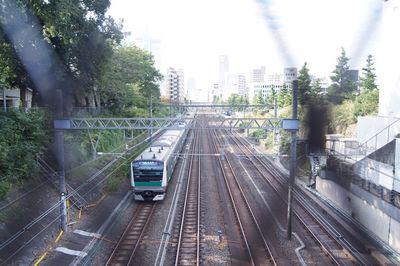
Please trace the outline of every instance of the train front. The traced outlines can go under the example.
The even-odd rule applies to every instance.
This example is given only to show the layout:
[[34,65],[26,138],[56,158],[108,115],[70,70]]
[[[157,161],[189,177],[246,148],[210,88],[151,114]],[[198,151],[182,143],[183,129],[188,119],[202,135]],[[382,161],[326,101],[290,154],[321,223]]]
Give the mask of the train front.
[[134,160],[131,164],[131,184],[133,188],[135,200],[146,201],[154,201],[163,200],[164,198],[166,184],[163,184],[164,166],[164,162],[157,160]]

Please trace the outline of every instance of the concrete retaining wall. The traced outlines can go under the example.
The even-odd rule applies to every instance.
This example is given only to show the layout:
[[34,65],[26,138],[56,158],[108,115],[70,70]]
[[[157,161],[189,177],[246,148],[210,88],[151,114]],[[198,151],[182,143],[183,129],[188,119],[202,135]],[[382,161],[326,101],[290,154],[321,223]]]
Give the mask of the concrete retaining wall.
[[[356,186],[352,185],[352,192],[349,191],[332,181],[317,177],[316,186],[316,190],[330,200],[339,208],[353,217],[382,240],[398,252],[400,252],[400,212],[396,207],[391,208],[385,205],[385,202],[369,193]],[[379,202],[384,205],[383,210],[376,205],[373,204]],[[363,195],[356,195],[355,193],[361,194],[364,193],[368,193]]]

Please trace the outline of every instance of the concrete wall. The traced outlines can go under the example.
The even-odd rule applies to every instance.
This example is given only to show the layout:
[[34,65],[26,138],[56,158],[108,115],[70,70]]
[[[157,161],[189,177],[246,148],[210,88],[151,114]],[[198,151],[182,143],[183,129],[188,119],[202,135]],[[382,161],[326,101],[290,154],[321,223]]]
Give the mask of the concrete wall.
[[385,116],[395,116],[400,117],[400,105],[398,104],[400,100],[400,70],[399,66],[400,58],[400,36],[398,33],[400,26],[400,0],[390,0],[388,1],[381,1],[383,10],[382,15],[382,21],[380,41],[376,57],[377,83],[379,87],[379,114]]
[[[352,192],[349,191],[332,181],[317,177],[316,188],[317,191],[326,197],[346,213],[353,216],[358,221],[377,236],[383,241],[391,246],[398,252],[400,252],[400,222],[400,210],[384,202],[380,199],[352,184]],[[383,206],[376,205],[378,203]]]
[[395,167],[394,182],[393,186],[395,191],[399,191],[400,193],[400,139],[396,139],[395,154],[395,158],[394,165]]
[[368,158],[366,158],[358,162],[354,166],[354,173],[362,178],[375,184],[391,190],[393,189],[394,182],[393,175],[394,171],[393,170],[393,166]]

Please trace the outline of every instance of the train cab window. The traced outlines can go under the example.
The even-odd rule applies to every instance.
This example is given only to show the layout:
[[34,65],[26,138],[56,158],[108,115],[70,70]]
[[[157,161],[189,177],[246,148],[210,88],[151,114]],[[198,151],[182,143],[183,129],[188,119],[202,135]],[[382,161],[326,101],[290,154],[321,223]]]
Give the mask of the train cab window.
[[137,181],[158,181],[162,180],[163,172],[163,164],[162,162],[152,161],[140,161],[142,162],[137,162],[133,163],[133,171],[134,179]]

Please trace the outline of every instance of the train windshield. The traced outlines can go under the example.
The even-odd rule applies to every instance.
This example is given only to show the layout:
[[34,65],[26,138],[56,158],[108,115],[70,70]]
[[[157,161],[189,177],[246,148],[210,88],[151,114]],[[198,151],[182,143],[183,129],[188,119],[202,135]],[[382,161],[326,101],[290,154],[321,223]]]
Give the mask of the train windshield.
[[157,161],[136,161],[134,162],[133,163],[133,173],[135,181],[160,181],[162,180],[163,172],[163,162]]

